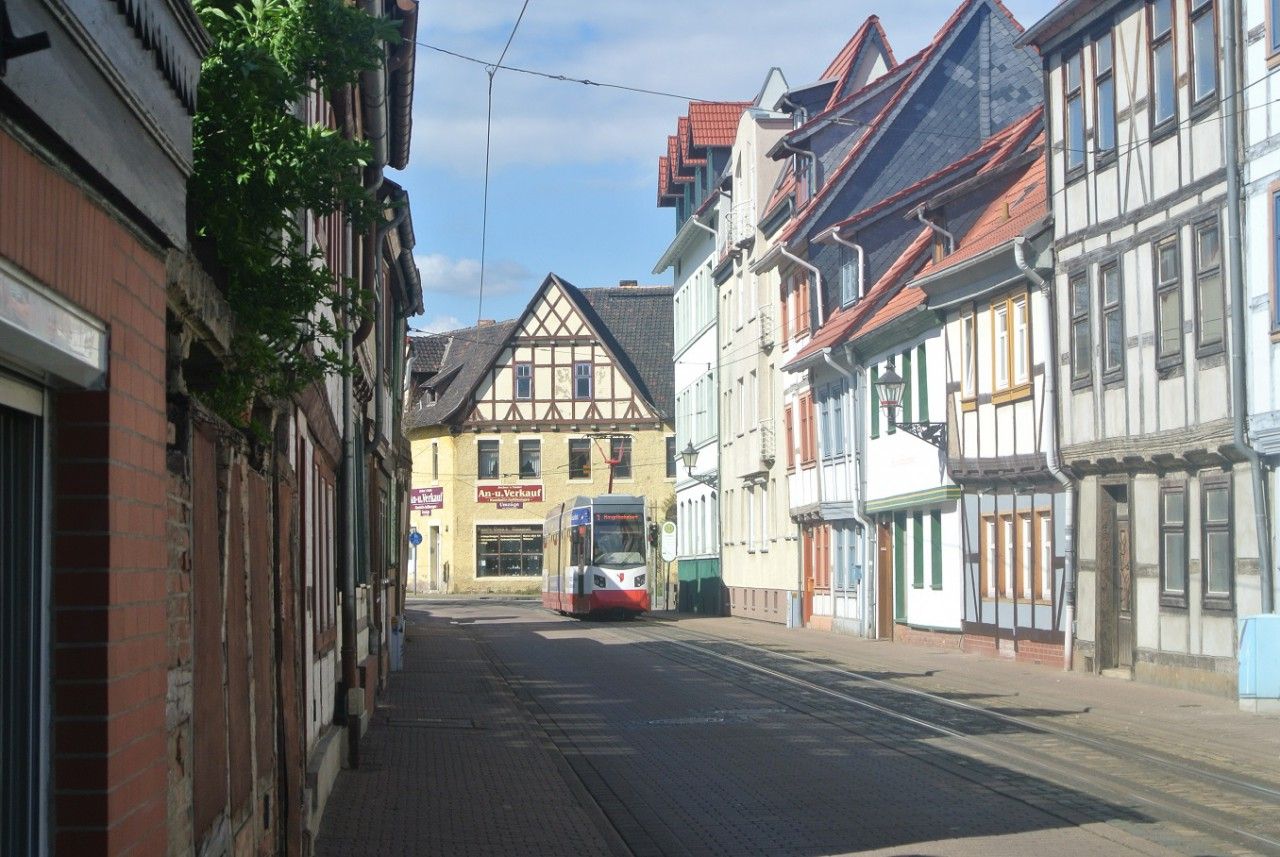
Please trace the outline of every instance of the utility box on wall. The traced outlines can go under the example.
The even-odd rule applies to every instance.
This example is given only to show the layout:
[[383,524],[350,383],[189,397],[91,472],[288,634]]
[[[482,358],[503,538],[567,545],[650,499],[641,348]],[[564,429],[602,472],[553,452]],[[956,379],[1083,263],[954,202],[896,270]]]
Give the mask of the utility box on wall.
[[1241,622],[1238,681],[1239,685],[1239,703],[1241,710],[1259,713],[1271,713],[1280,712],[1280,614],[1266,614],[1242,618]]

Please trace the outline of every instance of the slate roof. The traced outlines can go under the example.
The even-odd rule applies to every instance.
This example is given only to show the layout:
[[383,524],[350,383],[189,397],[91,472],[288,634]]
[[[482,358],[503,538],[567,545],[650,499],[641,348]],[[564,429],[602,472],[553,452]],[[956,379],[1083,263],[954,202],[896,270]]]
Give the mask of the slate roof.
[[[415,336],[410,339],[413,400],[405,419],[406,429],[441,424],[457,417],[523,320],[551,283],[559,284],[639,391],[665,421],[674,419],[674,372],[670,357],[674,350],[673,286],[612,287],[580,289],[550,273],[520,318],[428,336]],[[439,384],[445,387],[434,402],[426,400],[429,385]],[[428,381],[422,375],[435,373]]]
[[[512,320],[484,326],[466,328],[428,337],[445,341],[444,350],[435,377],[426,383],[447,382],[447,386],[434,402],[423,400],[426,392],[419,378],[412,378],[417,388],[413,393],[413,401],[405,417],[406,429],[444,423],[468,400],[472,392],[499,354],[517,324]],[[423,350],[436,349],[435,345],[422,345]],[[410,370],[416,375],[418,370],[415,364]]]
[[[932,266],[929,254],[934,242],[934,232],[926,226],[918,232],[912,242],[856,304],[832,313],[810,341],[787,365],[795,366],[826,348],[845,342],[853,342],[924,303],[927,297],[919,287],[909,284]],[[902,206],[913,196],[961,174],[960,167],[981,165],[975,172],[979,175],[993,171],[1028,149],[1027,140],[1037,129],[1042,117],[1042,110],[1037,108],[968,154],[931,175],[843,221],[841,225],[855,223],[874,213]],[[969,237],[960,239],[955,250],[935,270],[960,262],[996,245],[990,244],[980,225],[966,230]],[[1007,241],[1044,215],[1045,203],[1043,188],[1043,159],[1038,157],[1042,192],[1037,203],[1032,192],[1021,198],[1011,221],[1024,224]],[[1005,194],[993,203],[979,219],[994,218],[1002,211]],[[1042,132],[1031,142],[1030,147],[1043,146]],[[1015,184],[1026,188],[1029,179],[1025,176]],[[987,219],[987,230],[992,228],[992,221]],[[1034,163],[1028,170],[1034,173]]]
[[674,349],[674,288],[669,286],[639,286],[620,288],[590,288],[579,290],[589,303],[602,323],[601,335],[612,337],[617,347],[610,346],[615,356],[642,385],[642,392],[667,420],[674,419],[674,371],[672,360]]
[[[919,53],[872,84],[901,70],[902,66],[910,66],[910,70],[876,116],[866,124],[869,130],[844,156],[823,184],[791,221],[779,240],[787,244],[809,225],[810,219],[819,213],[826,202],[840,191],[853,168],[875,143],[882,139],[898,113],[904,106],[915,87],[951,43],[961,24],[980,5],[989,2],[1006,17],[1019,34],[1023,29],[1000,0],[964,0],[937,32],[931,42]],[[861,93],[856,93],[836,106],[841,109],[861,97]]]

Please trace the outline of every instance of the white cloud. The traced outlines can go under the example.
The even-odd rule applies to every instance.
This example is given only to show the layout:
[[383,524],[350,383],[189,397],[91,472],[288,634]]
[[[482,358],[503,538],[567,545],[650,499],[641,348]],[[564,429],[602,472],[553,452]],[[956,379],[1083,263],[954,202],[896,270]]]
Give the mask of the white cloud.
[[[457,297],[478,296],[480,284],[480,262],[471,258],[453,258],[437,252],[416,257],[425,295],[441,295]],[[484,281],[485,298],[496,297],[527,292],[535,285],[533,273],[524,265],[514,261],[501,260],[487,262]]]
[[437,315],[426,322],[421,322],[414,324],[414,329],[426,333],[438,333],[460,329],[464,327],[463,323],[455,316],[451,315]]

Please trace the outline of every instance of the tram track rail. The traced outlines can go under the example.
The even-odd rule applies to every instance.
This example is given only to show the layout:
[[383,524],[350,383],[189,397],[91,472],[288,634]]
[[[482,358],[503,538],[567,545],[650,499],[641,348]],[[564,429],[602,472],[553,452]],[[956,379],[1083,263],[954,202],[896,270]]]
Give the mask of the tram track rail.
[[[974,761],[997,765],[1193,831],[1206,832],[1246,853],[1280,854],[1280,789],[1274,784],[1194,764],[1116,740],[1045,722],[1043,717],[1025,717],[998,711],[847,668],[724,637],[643,623],[628,629],[639,639],[664,646],[659,650],[666,657],[898,751],[920,756],[925,761],[1076,824],[1090,819],[1087,807],[1057,807],[1039,795],[1029,802],[1019,791],[981,780],[989,770],[958,761],[957,751]],[[932,739],[901,741],[902,735],[850,715],[855,710],[890,721],[916,739],[928,734]],[[945,754],[923,750],[930,740],[949,742]],[[1192,836],[1189,851],[1201,853],[1205,843]],[[783,687],[804,691],[801,697],[783,691]]]

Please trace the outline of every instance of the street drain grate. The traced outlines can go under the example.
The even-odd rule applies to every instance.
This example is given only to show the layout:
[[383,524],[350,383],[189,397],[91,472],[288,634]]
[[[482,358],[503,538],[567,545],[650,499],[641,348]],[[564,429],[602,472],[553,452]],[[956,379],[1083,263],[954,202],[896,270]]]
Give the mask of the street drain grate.
[[387,722],[390,727],[437,729],[451,729],[470,730],[483,729],[481,725],[470,719],[464,718],[432,717],[424,717],[420,718],[389,718]]

